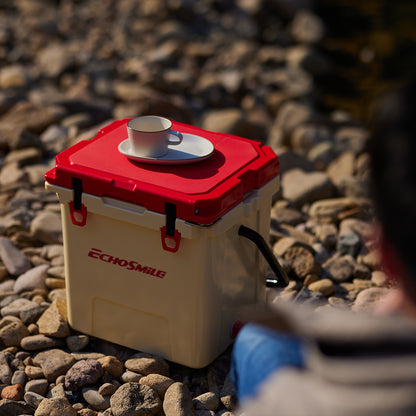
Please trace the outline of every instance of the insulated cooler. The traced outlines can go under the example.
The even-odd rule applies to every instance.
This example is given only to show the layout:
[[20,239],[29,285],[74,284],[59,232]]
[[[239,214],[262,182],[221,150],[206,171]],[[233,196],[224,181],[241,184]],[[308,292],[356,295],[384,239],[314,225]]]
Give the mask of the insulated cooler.
[[197,140],[200,136],[212,143],[215,149],[209,157],[189,163],[173,162],[162,164],[142,163],[119,152],[119,144],[127,139],[126,120],[116,121],[99,131],[95,138],[80,142],[56,156],[56,168],[46,173],[46,188],[56,192],[61,204],[65,257],[65,269],[69,323],[76,330],[138,350],[160,355],[169,360],[194,368],[205,367],[231,344],[233,324],[239,319],[239,309],[244,305],[264,302],[267,265],[262,254],[269,250],[264,241],[269,232],[271,197],[278,189],[279,162],[271,148],[258,142],[225,134],[211,132],[188,125],[174,122],[172,128]]

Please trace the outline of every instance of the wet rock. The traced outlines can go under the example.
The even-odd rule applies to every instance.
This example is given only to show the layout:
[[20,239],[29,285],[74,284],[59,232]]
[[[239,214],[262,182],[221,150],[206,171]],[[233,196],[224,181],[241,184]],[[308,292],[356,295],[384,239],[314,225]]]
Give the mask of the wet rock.
[[[162,404],[155,391],[149,387],[138,383],[126,383],[121,386],[111,397],[110,401],[111,405],[111,410],[114,416],[126,416],[130,415],[133,416],[146,415],[150,416],[155,415],[161,410]],[[169,415],[165,409],[166,416],[170,416]]]
[[[99,361],[91,359],[79,361],[73,365],[65,375],[65,387],[66,389],[74,392],[89,384],[93,384],[103,375],[104,371]],[[97,409],[100,410],[106,410],[104,409]]]

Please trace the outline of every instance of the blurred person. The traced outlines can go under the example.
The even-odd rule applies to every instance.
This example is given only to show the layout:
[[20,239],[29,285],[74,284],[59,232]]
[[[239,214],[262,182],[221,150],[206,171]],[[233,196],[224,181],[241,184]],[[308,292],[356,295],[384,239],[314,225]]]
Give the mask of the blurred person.
[[416,83],[412,83],[384,96],[376,110],[368,148],[372,159],[371,188],[379,224],[379,246],[382,268],[389,278],[396,284],[372,315],[336,309],[311,312],[298,305],[280,305],[261,318],[243,327],[234,344],[231,372],[243,416],[333,416],[405,416],[416,415],[416,150]]

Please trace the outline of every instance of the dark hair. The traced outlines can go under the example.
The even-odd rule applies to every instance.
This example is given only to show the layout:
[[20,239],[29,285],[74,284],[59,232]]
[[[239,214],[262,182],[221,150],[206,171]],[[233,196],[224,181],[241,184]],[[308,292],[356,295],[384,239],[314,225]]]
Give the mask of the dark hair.
[[382,225],[386,237],[400,258],[406,270],[406,276],[403,276],[403,283],[411,298],[416,302],[416,175],[416,83],[411,83],[385,95],[376,107],[373,121],[372,132],[369,142],[369,149],[372,161],[371,180],[372,193],[378,217]]

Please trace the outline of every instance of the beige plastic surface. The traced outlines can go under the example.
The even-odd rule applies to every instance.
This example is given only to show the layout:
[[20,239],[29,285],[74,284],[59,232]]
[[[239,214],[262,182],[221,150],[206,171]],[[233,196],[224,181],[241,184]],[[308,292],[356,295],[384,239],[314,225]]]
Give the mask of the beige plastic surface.
[[68,204],[73,198],[73,190],[46,184],[47,189],[57,192],[61,205],[65,256],[65,267],[69,321],[73,329],[138,350],[158,354],[169,360],[191,367],[200,368],[207,365],[231,344],[231,330],[233,322],[239,318],[239,308],[244,305],[264,302],[266,263],[252,242],[237,235],[240,224],[251,227],[267,238],[269,231],[271,197],[278,190],[278,177],[258,189],[209,228],[176,219],[176,229],[182,234],[179,249],[175,254],[162,249],[160,228],[165,225],[165,216],[133,204],[109,198],[102,198],[83,193],[82,200],[88,211],[86,225],[82,227],[71,223]]

